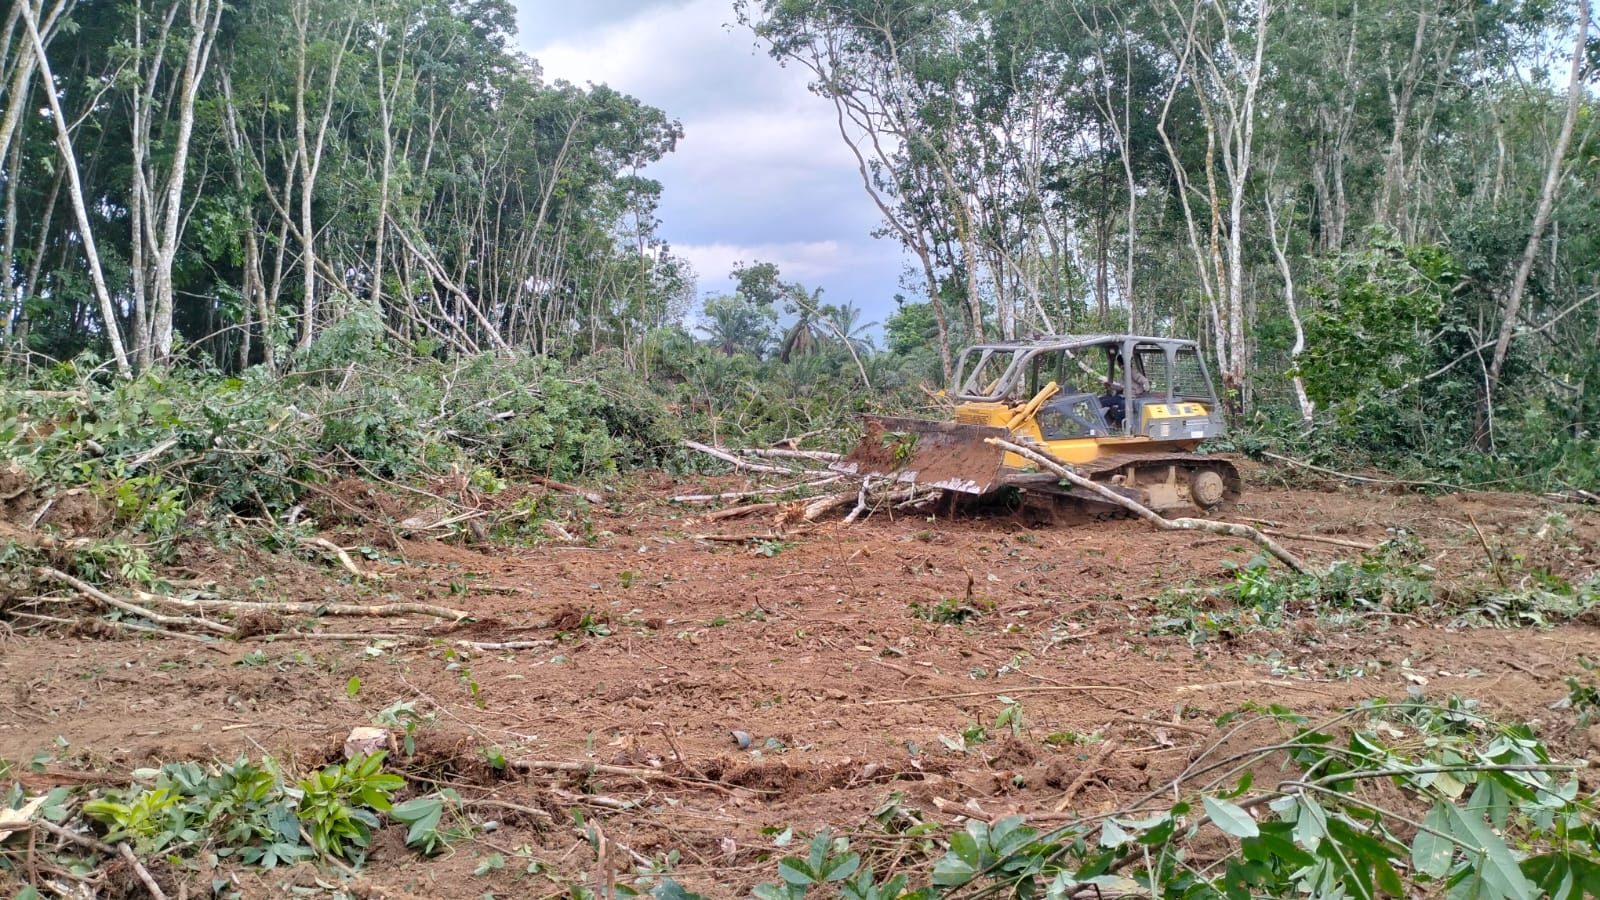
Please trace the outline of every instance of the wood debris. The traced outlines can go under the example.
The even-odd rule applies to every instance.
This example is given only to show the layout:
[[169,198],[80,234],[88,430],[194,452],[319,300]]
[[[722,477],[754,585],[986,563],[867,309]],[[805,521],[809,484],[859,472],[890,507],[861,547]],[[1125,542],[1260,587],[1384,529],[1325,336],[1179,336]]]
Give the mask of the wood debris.
[[[770,448],[735,448],[715,447],[688,439],[681,445],[732,465],[736,470],[756,475],[786,475],[797,480],[788,483],[727,492],[679,495],[670,498],[677,503],[712,503],[762,498],[758,502],[731,506],[705,514],[700,520],[710,522],[759,514],[771,514],[775,534],[780,535],[793,526],[814,522],[840,508],[851,507],[843,521],[851,523],[863,520],[879,509],[897,510],[922,505],[941,496],[941,489],[897,482],[892,479],[846,475],[823,467],[843,459],[839,453],[799,449],[801,437],[782,441]],[[797,500],[765,499],[795,494]]]

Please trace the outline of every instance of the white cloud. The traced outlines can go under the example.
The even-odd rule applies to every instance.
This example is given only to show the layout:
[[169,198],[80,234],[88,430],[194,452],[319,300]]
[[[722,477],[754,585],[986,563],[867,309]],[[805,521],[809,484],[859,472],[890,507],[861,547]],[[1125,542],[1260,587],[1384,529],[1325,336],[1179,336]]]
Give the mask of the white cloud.
[[532,4],[557,0],[524,0],[523,20],[546,25],[545,32],[523,38],[549,79],[606,84],[660,108],[683,123],[685,134],[676,151],[645,173],[663,182],[662,231],[676,252],[694,263],[704,294],[732,290],[727,274],[735,261],[777,262],[784,278],[823,288],[830,301],[853,300],[868,307],[876,319],[887,313],[871,307],[890,304],[903,257],[895,243],[870,238],[879,216],[860,186],[855,159],[839,137],[832,104],[807,92],[803,72],[781,66],[756,47],[752,34],[733,22],[732,0],[607,0],[607,20],[595,15],[555,33],[557,17],[531,9]]
[[773,243],[741,245],[729,243],[675,245],[672,252],[689,260],[693,265],[703,285],[708,282],[728,282],[727,275],[736,263],[763,261],[777,264],[784,279],[812,283],[837,273],[848,264],[847,255],[836,240],[809,242]]
[[[606,83],[683,117],[700,110],[747,104],[759,96],[768,99],[804,85],[791,70],[781,68],[755,47],[752,35],[735,21],[729,0],[693,0],[654,6],[608,25],[559,37],[531,48],[548,79],[563,79],[576,83]],[[537,41],[540,36],[527,34],[525,41]]]
[[729,274],[736,263],[769,262],[776,263],[785,281],[797,281],[809,288],[824,287],[824,300],[831,302],[851,301],[875,310],[888,307],[892,295],[873,290],[863,293],[855,276],[862,271],[898,271],[899,251],[893,243],[863,238],[851,241],[831,240],[741,244],[727,242],[675,245],[671,252],[689,260],[697,273],[702,293],[712,294],[732,292],[734,284]]

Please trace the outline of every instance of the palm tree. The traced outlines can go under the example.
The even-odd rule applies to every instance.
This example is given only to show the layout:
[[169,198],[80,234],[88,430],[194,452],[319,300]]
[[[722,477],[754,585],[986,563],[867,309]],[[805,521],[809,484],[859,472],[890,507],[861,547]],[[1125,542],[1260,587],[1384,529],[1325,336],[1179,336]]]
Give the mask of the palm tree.
[[702,310],[704,322],[695,328],[704,334],[713,347],[727,356],[743,352],[759,357],[767,350],[772,338],[772,310],[765,308],[759,308],[737,297],[714,297],[706,300]]
[[825,320],[825,326],[841,343],[846,344],[859,354],[869,354],[874,349],[870,339],[866,334],[867,330],[878,325],[874,322],[859,323],[862,311],[849,302],[839,305],[829,305],[820,308]]
[[784,335],[780,347],[780,357],[784,363],[789,363],[792,359],[805,357],[817,353],[821,348],[826,332],[823,324],[819,321],[818,308],[822,289],[818,288],[813,291],[809,302],[800,302],[797,297],[795,305],[799,310],[798,318]]

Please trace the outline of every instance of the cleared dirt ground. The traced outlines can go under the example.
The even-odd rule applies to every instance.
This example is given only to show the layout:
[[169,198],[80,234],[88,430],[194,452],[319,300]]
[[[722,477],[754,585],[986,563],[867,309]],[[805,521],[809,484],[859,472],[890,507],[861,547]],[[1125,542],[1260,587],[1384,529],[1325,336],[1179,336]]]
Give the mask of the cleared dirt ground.
[[[380,834],[360,882],[371,895],[453,897],[558,895],[569,881],[629,870],[677,850],[673,878],[712,897],[746,895],[752,883],[775,880],[774,833],[858,824],[897,792],[929,822],[1021,812],[1042,823],[1115,808],[1170,779],[1214,736],[1214,717],[1249,702],[1282,704],[1313,715],[1374,697],[1472,697],[1497,714],[1534,723],[1547,742],[1573,756],[1593,752],[1568,711],[1553,710],[1580,655],[1600,655],[1600,629],[1583,622],[1513,629],[1451,627],[1452,616],[1310,615],[1270,631],[1229,625],[1191,643],[1170,622],[1185,595],[1202,607],[1218,603],[1201,592],[1232,579],[1224,561],[1246,562],[1256,549],[1232,538],[1154,531],[1135,521],[1039,530],[1003,513],[948,521],[880,513],[859,524],[828,523],[774,545],[705,542],[693,534],[765,532],[764,519],[696,523],[697,510],[664,502],[671,493],[736,485],[726,478],[675,483],[663,475],[590,512],[593,546],[387,542],[371,522],[326,527],[329,540],[379,549],[361,564],[393,576],[372,588],[314,556],[196,548],[182,560],[187,575],[234,599],[425,600],[468,609],[481,620],[420,645],[374,639],[199,642],[10,634],[0,644],[0,758],[55,757],[31,785],[92,780],[154,763],[270,753],[301,769],[336,759],[346,732],[401,700],[433,719],[417,731],[415,757],[395,756],[396,768],[452,786],[478,803],[464,812],[499,826],[426,860],[403,848],[403,831]],[[1495,494],[1425,495],[1263,486],[1255,472],[1248,501],[1228,515],[1297,533],[1376,543],[1400,528],[1420,539],[1443,580],[1487,578],[1485,546],[1518,553],[1577,582],[1600,566],[1600,513],[1562,506],[1572,531],[1557,541],[1541,529],[1554,505],[1536,498]],[[248,897],[314,886],[314,872],[236,872]],[[421,620],[342,620],[322,622],[323,631],[418,632],[434,626]],[[1360,551],[1324,543],[1285,541],[1319,568]],[[572,809],[599,822],[610,849],[604,861],[572,826]],[[517,651],[460,652],[451,641],[553,641]],[[977,612],[960,623],[936,623],[917,614],[942,602]],[[1021,703],[1021,732],[995,726],[1004,696]],[[986,726],[989,740],[951,749],[973,722]],[[514,765],[497,772],[483,750],[493,747]],[[857,848],[893,857],[907,841]],[[506,867],[472,873],[497,852]]]

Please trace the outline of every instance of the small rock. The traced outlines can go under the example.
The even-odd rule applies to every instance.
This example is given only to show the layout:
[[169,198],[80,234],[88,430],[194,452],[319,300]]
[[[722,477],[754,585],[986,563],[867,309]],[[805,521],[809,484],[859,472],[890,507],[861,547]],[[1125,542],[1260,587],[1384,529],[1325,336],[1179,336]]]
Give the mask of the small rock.
[[740,730],[732,730],[730,734],[740,749],[748,749],[752,742],[752,737],[748,732]]
[[368,756],[381,750],[390,749],[392,742],[391,734],[387,729],[364,726],[352,728],[344,743],[344,757],[349,759],[359,756]]

